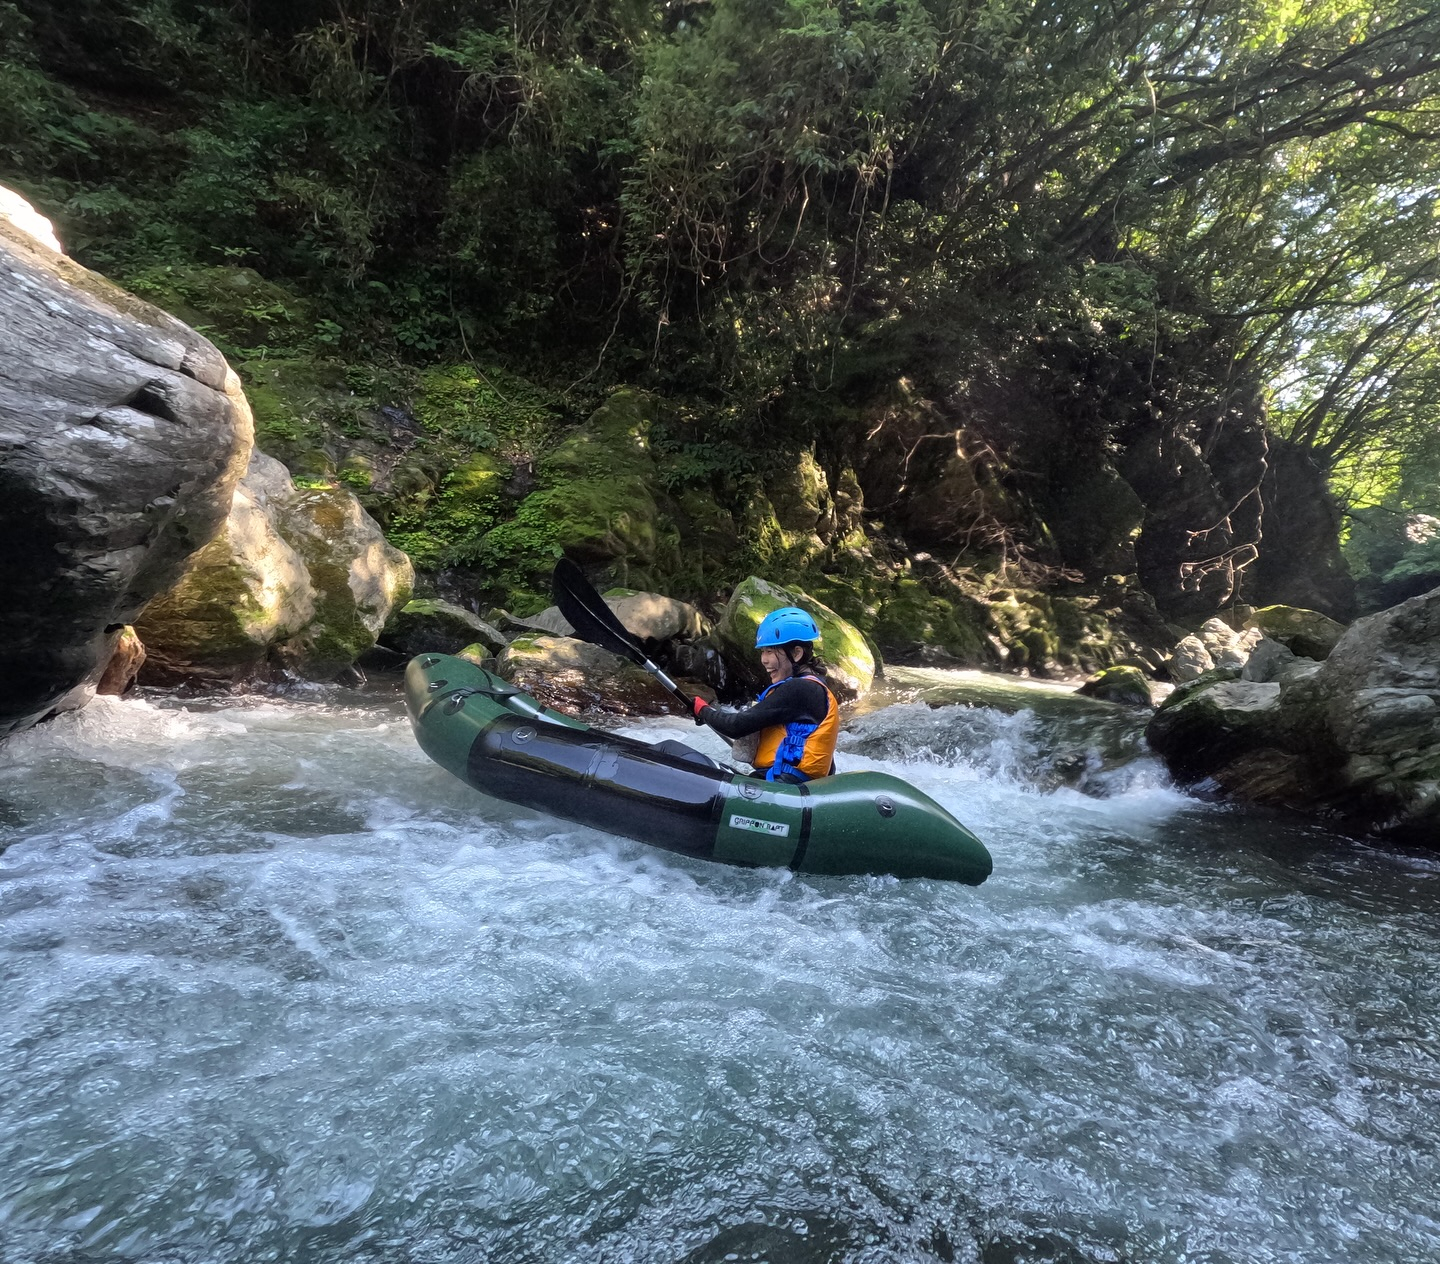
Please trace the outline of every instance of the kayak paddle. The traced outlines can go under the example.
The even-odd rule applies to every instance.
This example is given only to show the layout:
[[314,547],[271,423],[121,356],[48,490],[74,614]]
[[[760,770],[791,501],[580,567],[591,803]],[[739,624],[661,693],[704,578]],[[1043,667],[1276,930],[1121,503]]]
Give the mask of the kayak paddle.
[[585,576],[579,566],[567,557],[556,562],[552,578],[553,596],[562,615],[573,627],[576,636],[637,664],[656,678],[663,687],[683,703],[688,711],[693,711],[693,700],[681,690],[671,678],[647,656]]

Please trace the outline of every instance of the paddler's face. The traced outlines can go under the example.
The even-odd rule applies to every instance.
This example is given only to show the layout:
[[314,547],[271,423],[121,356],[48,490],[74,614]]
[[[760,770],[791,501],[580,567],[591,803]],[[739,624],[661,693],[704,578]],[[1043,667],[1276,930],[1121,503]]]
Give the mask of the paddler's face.
[[793,675],[793,664],[784,647],[767,647],[760,650],[760,660],[772,683],[777,683]]

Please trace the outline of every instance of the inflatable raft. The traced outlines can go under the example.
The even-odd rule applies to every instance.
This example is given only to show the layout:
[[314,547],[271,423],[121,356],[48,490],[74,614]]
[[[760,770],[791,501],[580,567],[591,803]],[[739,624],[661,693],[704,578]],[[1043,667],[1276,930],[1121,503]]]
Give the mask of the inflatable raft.
[[778,866],[809,874],[884,874],[941,879],[979,885],[991,874],[993,861],[981,842],[935,801],[892,775],[870,771],[843,773],[799,785],[770,782],[730,770],[675,740],[649,744],[598,730],[550,708],[465,659],[429,653],[411,660],[405,676],[405,699],[412,727],[421,748],[441,766],[484,794],[688,856],[744,866]]

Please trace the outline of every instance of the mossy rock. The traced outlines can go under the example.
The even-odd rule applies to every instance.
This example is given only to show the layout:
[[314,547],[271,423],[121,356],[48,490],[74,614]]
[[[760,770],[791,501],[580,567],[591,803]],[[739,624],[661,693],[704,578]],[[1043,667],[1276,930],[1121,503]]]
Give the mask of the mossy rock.
[[499,631],[470,611],[441,599],[423,598],[411,600],[393,614],[385,626],[380,638],[383,644],[408,658],[424,653],[458,654],[478,644],[488,647],[490,654],[499,651],[505,646],[505,638]]
[[281,356],[305,346],[315,334],[315,315],[307,299],[261,275],[252,268],[230,265],[195,267],[170,265],[148,269],[129,280],[131,290],[206,334],[231,358],[262,347]]
[[1141,670],[1133,666],[1121,665],[1106,668],[1087,679],[1077,691],[1084,696],[1128,706],[1151,708],[1153,703],[1149,682]]
[[[489,453],[476,453],[441,478],[437,488],[429,471],[417,460],[406,466],[405,487],[408,494],[405,503],[391,514],[387,533],[392,542],[407,552],[419,568],[432,572],[454,561],[476,559],[482,556],[484,540],[502,514],[504,486],[510,474],[508,466]],[[392,485],[398,490],[399,469]]]
[[927,660],[935,656],[935,649],[958,665],[980,666],[993,661],[994,653],[986,638],[992,629],[983,603],[962,597],[953,600],[933,594],[917,580],[903,576],[895,582],[892,595],[885,598],[873,626],[874,639],[886,654]]
[[351,492],[342,488],[297,489],[284,465],[257,451],[235,493],[224,529],[198,556],[177,586],[144,610],[136,626],[149,651],[143,678],[149,683],[169,684],[184,680],[239,680],[279,665],[315,679],[331,679],[372,647],[394,604],[408,600],[414,571],[404,554],[389,545]]
[[617,579],[638,588],[651,587],[656,572],[671,573],[680,565],[679,534],[657,501],[657,468],[650,450],[650,431],[659,406],[651,395],[622,388],[538,465],[539,488],[524,499],[513,517],[488,532],[473,556],[478,565],[508,591],[513,605],[539,608],[555,558],[564,554],[582,562],[607,565]]
[[876,671],[876,659],[862,632],[828,606],[799,590],[788,589],[752,575],[738,585],[715,627],[714,637],[729,669],[738,678],[754,686],[766,683],[755,647],[756,629],[767,614],[786,605],[802,608],[814,618],[822,636],[815,653],[827,667],[831,688],[843,701],[861,696],[870,690]]
[[1283,605],[1273,605],[1255,610],[1246,621],[1245,627],[1258,629],[1266,636],[1285,645],[1295,654],[1318,660],[1326,660],[1346,629],[1344,625],[1316,611]]
[[413,565],[405,553],[390,544],[353,494],[342,486],[304,491],[274,507],[279,531],[306,563],[314,596],[315,616],[291,651],[299,671],[314,678],[329,679],[352,664],[373,646],[394,608],[409,601],[414,583]]

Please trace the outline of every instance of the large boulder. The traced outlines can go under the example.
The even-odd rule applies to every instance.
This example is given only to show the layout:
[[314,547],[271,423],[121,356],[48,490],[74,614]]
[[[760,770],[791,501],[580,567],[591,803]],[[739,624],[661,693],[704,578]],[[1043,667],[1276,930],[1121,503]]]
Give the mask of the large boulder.
[[1433,844],[1440,840],[1440,593],[1438,589],[1351,625],[1322,664],[1300,658],[1263,640],[1245,667],[1246,680],[1204,679],[1177,690],[1149,724],[1146,736],[1182,781],[1209,779],[1236,797],[1330,811],[1361,827]]
[[1382,825],[1390,832],[1434,844],[1440,841],[1440,588],[1352,624],[1317,671],[1295,689],[1312,691],[1308,696],[1310,714],[1323,721],[1329,739],[1341,762],[1337,787],[1346,811]]
[[1148,708],[1154,706],[1149,682],[1142,671],[1133,665],[1119,665],[1106,668],[1087,679],[1076,691],[1081,695],[1122,705]]
[[795,606],[807,611],[815,620],[822,636],[816,652],[827,668],[829,685],[840,701],[853,700],[869,691],[877,669],[874,656],[862,633],[832,609],[799,590],[787,589],[752,575],[736,587],[713,632],[719,649],[733,677],[753,687],[769,683],[760,668],[755,643],[756,630],[765,616],[780,607]]
[[235,486],[245,469],[252,439],[252,419],[238,381],[216,349],[194,330],[78,265],[15,224],[24,218],[12,208],[0,224],[0,533],[0,736],[32,724],[59,707],[83,703],[109,661],[122,630],[154,596],[171,588],[227,519]]
[[1317,611],[1282,605],[1272,605],[1255,610],[1246,621],[1246,629],[1255,629],[1270,639],[1282,643],[1297,655],[1318,660],[1325,660],[1345,633],[1345,625]]
[[[675,640],[688,641],[698,638],[706,631],[705,620],[696,607],[685,602],[656,593],[617,588],[603,593],[603,600],[625,628],[638,641],[654,645]],[[570,637],[575,630],[557,607],[552,606],[527,619],[515,619],[512,615],[508,621],[519,631],[543,632],[553,636]]]
[[1165,758],[1172,771],[1185,781],[1194,782],[1206,777],[1216,778],[1237,757],[1270,744],[1275,734],[1281,687],[1279,683],[1265,683],[1219,678],[1198,689],[1176,690],[1151,720],[1145,733],[1149,743]]
[[499,656],[496,673],[551,706],[568,711],[599,711],[619,714],[652,715],[681,710],[679,702],[644,670],[598,647],[576,639],[559,636],[539,635],[515,637]]
[[498,652],[505,645],[505,637],[493,626],[463,607],[439,599],[423,598],[410,601],[395,611],[382,633],[382,643],[408,658],[427,652],[458,654],[474,645],[481,645],[490,653]]
[[396,602],[405,600],[413,584],[413,569],[405,555],[390,545],[350,492],[339,488],[300,489],[282,464],[256,450],[237,489],[224,528],[195,558],[178,585],[146,607],[136,626],[149,654],[141,679],[148,683],[233,683],[284,668],[315,679],[332,679],[372,646]]

